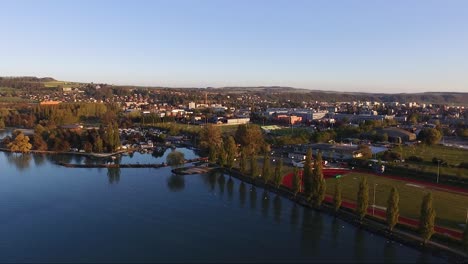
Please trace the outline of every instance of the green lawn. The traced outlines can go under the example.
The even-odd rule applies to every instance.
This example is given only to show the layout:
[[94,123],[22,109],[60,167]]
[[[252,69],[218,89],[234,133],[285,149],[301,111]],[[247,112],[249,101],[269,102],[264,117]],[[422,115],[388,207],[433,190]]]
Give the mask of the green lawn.
[[58,81],[52,81],[48,82],[44,82],[44,86],[47,88],[55,88],[59,86],[59,85],[64,86],[70,85],[74,84],[70,82]]
[[[462,162],[468,162],[468,150],[461,149],[439,145],[428,146],[421,144],[420,145],[395,147],[393,151],[401,154],[406,161],[405,163],[396,163],[394,165],[416,171],[420,171],[423,173],[428,173],[437,175],[438,171],[438,164],[431,161],[434,157],[445,161],[448,165],[439,167],[441,178],[445,175],[460,177],[468,177],[468,169],[459,168],[458,165]],[[418,156],[424,160],[421,162],[414,162],[407,160],[411,156]]]
[[[421,201],[424,195],[430,190],[433,195],[433,203],[436,213],[436,224],[439,225],[457,229],[462,229],[465,222],[468,206],[468,195],[464,195],[434,190],[424,189],[409,185],[405,182],[368,174],[360,173],[350,173],[341,178],[342,185],[343,189],[342,193],[343,199],[355,201],[356,199],[360,177],[367,176],[369,185],[369,204],[373,205],[373,199],[374,185],[376,182],[376,205],[386,207],[386,202],[388,198],[390,191],[393,186],[398,189],[400,196],[400,215],[412,218],[419,218]],[[333,195],[334,191],[334,187],[337,180],[331,178],[327,180],[327,193]]]
[[424,161],[432,164],[432,160],[434,157],[442,159],[450,165],[457,165],[464,161],[464,162],[468,161],[468,150],[461,149],[439,145],[428,146],[423,144],[412,146],[405,146],[394,148],[394,151],[397,152],[402,153],[404,160],[411,156],[417,156],[422,157]]

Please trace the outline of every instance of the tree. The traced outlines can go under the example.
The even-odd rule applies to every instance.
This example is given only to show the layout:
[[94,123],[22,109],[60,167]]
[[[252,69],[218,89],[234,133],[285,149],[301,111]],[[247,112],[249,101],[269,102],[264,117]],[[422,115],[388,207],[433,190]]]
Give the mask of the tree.
[[245,175],[247,172],[247,154],[245,152],[244,148],[242,148],[241,152],[240,163],[239,161],[240,172]]
[[220,147],[222,143],[221,131],[219,127],[211,124],[208,124],[208,125],[204,127],[202,131],[200,133],[200,140],[199,145],[201,150],[205,151],[209,149],[213,146],[216,148]]
[[323,172],[322,155],[320,151],[317,156],[317,158],[314,163],[314,169],[312,173],[312,179],[313,183],[312,190],[312,198],[315,206],[319,207],[322,203],[325,197],[326,188],[326,184],[325,180],[323,176]]
[[367,177],[363,177],[360,182],[357,197],[357,201],[356,212],[358,216],[361,223],[367,213],[367,211],[369,200],[369,196],[368,191],[369,187],[368,186]]
[[283,163],[282,159],[279,159],[276,163],[274,175],[274,179],[275,185],[278,189],[281,186],[283,178],[282,169]]
[[432,145],[436,144],[441,140],[442,136],[441,132],[439,130],[431,128],[425,128],[421,130],[417,137],[419,141],[420,140],[427,145]]
[[97,140],[95,140],[93,148],[94,152],[98,153],[102,153],[103,151],[103,141],[98,135],[96,139]]
[[299,171],[297,167],[294,167],[293,177],[293,181],[292,186],[295,196],[296,194],[301,192],[301,186],[302,188],[301,179],[299,173]]
[[262,132],[259,126],[255,125],[239,125],[235,133],[236,141],[240,143],[246,150],[248,155],[253,155],[258,153],[263,147],[265,145]]
[[209,160],[211,163],[215,163],[217,159],[217,149],[215,145],[210,145],[209,148]]
[[336,182],[335,186],[334,197],[333,202],[334,200],[334,207],[336,213],[339,209],[340,209],[342,201],[342,192],[341,181],[339,178]]
[[172,151],[171,154],[170,152],[166,158],[166,160],[167,164],[171,166],[176,166],[184,164],[185,160],[185,158],[184,153],[177,151]]
[[362,155],[361,158],[364,159],[368,159],[372,157],[372,152],[369,146],[364,144],[360,144],[358,148],[358,150],[361,154]]
[[394,226],[398,223],[399,213],[399,194],[396,188],[392,186],[391,192],[388,198],[387,203],[386,215],[388,226],[390,231],[393,231]]
[[18,132],[14,140],[7,145],[8,148],[13,152],[27,153],[31,150],[32,146],[29,142],[29,137],[24,135],[22,132]]
[[419,227],[421,235],[425,244],[429,241],[431,237],[434,233],[435,222],[435,218],[436,216],[435,211],[432,206],[432,193],[429,193],[424,196],[421,206],[420,218]]
[[303,173],[304,189],[306,196],[310,196],[312,193],[313,186],[312,163],[312,149],[310,148],[307,150]]
[[258,167],[257,158],[254,156],[252,156],[250,160],[251,162],[250,170],[250,174],[252,178],[258,177]]
[[90,142],[86,142],[84,145],[84,149],[86,153],[91,153],[93,151],[93,147],[91,143]]
[[233,169],[232,168],[234,165],[235,159],[237,155],[237,148],[235,140],[233,136],[229,136],[225,147],[227,155],[227,159],[226,164],[229,169]]
[[43,139],[41,135],[37,133],[35,133],[33,137],[33,145],[34,149],[41,151],[46,151],[48,148],[47,142]]
[[222,167],[224,167],[226,165],[227,159],[227,154],[223,146],[221,146],[217,152],[218,156],[218,164]]
[[270,158],[267,151],[265,154],[263,160],[262,177],[265,183],[267,183],[270,181],[271,175],[271,169]]

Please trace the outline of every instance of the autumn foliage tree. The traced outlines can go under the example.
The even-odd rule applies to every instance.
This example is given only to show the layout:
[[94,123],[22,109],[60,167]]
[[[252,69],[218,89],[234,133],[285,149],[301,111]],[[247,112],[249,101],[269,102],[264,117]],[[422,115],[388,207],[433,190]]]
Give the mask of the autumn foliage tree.
[[31,150],[32,146],[29,142],[29,137],[24,135],[22,132],[17,132],[19,133],[15,133],[16,135],[14,140],[7,145],[8,148],[13,152],[27,153]]

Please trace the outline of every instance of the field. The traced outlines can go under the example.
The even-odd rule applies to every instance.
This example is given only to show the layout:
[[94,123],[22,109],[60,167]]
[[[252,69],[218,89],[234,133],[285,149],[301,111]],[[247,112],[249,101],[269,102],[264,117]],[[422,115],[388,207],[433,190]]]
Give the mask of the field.
[[[402,156],[406,161],[405,163],[395,164],[401,167],[405,167],[409,169],[420,171],[423,173],[429,173],[437,175],[438,171],[437,163],[433,163],[432,160],[434,157],[447,162],[448,166],[441,165],[439,168],[441,177],[445,175],[460,177],[468,177],[468,169],[459,168],[458,165],[462,162],[468,162],[468,150],[444,146],[440,145],[428,146],[421,144],[420,145],[410,146],[403,146],[394,148],[393,151],[402,154]],[[410,156],[418,156],[424,160],[421,162],[407,161]]]
[[[432,160],[434,157],[442,159],[450,165],[457,165],[464,161],[467,162],[468,160],[468,150],[455,148],[446,146],[440,145],[427,146],[423,144],[412,146],[402,146],[401,150],[404,160],[411,156],[418,156],[423,158],[424,162],[428,162],[432,164]],[[396,153],[401,151],[397,148],[395,148]]]
[[47,88],[55,88],[59,86],[65,86],[63,87],[70,86],[76,84],[77,84],[77,83],[61,81],[51,81],[49,82],[44,82],[44,86]]
[[31,102],[31,100],[18,97],[4,96],[0,96],[0,102],[11,103],[29,102]]
[[[375,188],[376,206],[381,207],[386,207],[386,202],[392,187],[396,187],[400,195],[400,215],[411,218],[419,218],[421,201],[424,195],[428,192],[432,192],[433,196],[433,205],[436,212],[436,224],[442,226],[457,229],[463,229],[463,225],[466,221],[468,206],[468,194],[458,194],[426,188],[418,184],[413,184],[409,182],[401,181],[387,178],[370,174],[358,173],[353,172],[348,174],[341,178],[342,186],[342,193],[343,199],[354,201],[356,200],[360,178],[365,175],[368,179],[369,187],[369,205],[373,205],[373,193]],[[327,193],[333,196],[334,188],[337,179],[329,178],[327,181]]]

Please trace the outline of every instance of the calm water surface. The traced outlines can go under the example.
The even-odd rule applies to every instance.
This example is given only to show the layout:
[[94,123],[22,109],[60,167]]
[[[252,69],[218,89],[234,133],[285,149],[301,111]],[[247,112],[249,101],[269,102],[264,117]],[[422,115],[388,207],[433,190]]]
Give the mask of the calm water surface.
[[[432,256],[387,240],[358,229],[338,219],[303,208],[273,194],[221,174],[177,176],[171,175],[170,168],[154,169],[84,169],[59,167],[53,163],[57,160],[71,158],[71,162],[83,162],[83,157],[63,156],[28,155],[24,156],[0,152],[0,262],[56,262],[108,262],[207,261],[211,262],[236,261],[294,261],[321,262],[325,261],[390,262],[441,262]],[[123,156],[122,163],[134,163],[157,159],[150,155],[135,154],[132,158]],[[195,154],[189,150],[184,150],[187,158]]]

